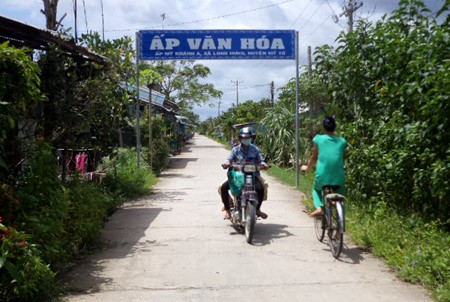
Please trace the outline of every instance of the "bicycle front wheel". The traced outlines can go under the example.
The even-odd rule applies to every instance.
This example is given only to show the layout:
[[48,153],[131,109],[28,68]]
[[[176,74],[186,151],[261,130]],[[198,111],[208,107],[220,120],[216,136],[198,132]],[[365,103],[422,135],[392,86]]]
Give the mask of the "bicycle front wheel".
[[314,226],[317,239],[321,242],[323,241],[325,234],[325,217],[323,214],[314,218]]
[[332,254],[334,258],[339,258],[341,252],[343,247],[344,235],[344,217],[342,205],[340,202],[336,202],[335,205],[330,207],[330,228],[328,232],[329,239],[329,243]]

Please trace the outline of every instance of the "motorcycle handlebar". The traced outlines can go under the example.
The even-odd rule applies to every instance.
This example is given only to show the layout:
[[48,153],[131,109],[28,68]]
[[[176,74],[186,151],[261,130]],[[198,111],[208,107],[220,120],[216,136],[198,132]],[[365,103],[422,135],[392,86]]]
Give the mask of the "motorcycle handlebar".
[[[242,167],[245,165],[239,164],[225,164],[227,163],[221,165],[223,169],[232,168],[238,171],[242,170]],[[271,167],[268,165],[256,165],[259,171],[260,170],[267,170]]]

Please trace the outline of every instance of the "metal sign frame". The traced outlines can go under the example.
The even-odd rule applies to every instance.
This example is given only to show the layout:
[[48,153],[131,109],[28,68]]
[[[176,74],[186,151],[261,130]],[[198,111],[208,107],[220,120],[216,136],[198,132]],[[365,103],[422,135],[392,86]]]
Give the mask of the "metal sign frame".
[[253,59],[260,60],[288,60],[295,59],[295,31],[291,30],[145,30],[139,32],[140,46],[138,50],[140,59],[147,60],[219,60],[240,59],[249,60]]
[[[247,60],[251,59],[262,60],[296,60],[296,161],[296,183],[299,187],[299,69],[298,40],[299,42],[298,32],[291,30],[144,30],[136,32],[136,54],[137,90],[139,90],[139,60]],[[136,110],[137,120],[137,165],[140,169],[140,110],[138,105]]]

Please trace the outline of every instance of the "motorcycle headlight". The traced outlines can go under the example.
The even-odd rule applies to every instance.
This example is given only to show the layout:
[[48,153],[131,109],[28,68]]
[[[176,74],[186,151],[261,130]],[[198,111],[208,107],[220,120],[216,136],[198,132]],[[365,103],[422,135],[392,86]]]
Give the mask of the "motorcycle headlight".
[[255,165],[245,165],[244,168],[244,172],[253,173],[251,172],[256,172],[256,170],[257,170]]

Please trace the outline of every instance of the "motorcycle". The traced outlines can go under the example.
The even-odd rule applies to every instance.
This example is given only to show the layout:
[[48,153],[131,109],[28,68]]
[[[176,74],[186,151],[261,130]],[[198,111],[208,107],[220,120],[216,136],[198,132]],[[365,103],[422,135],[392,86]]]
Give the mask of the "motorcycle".
[[[240,233],[244,233],[246,238],[246,242],[250,244],[252,243],[257,216],[258,195],[255,186],[257,177],[259,177],[257,173],[259,170],[268,169],[264,166],[261,166],[255,163],[245,163],[243,164],[231,164],[229,172],[229,181],[231,194],[233,197],[230,206],[231,217],[230,220],[235,227]],[[224,169],[229,168],[223,165]]]

